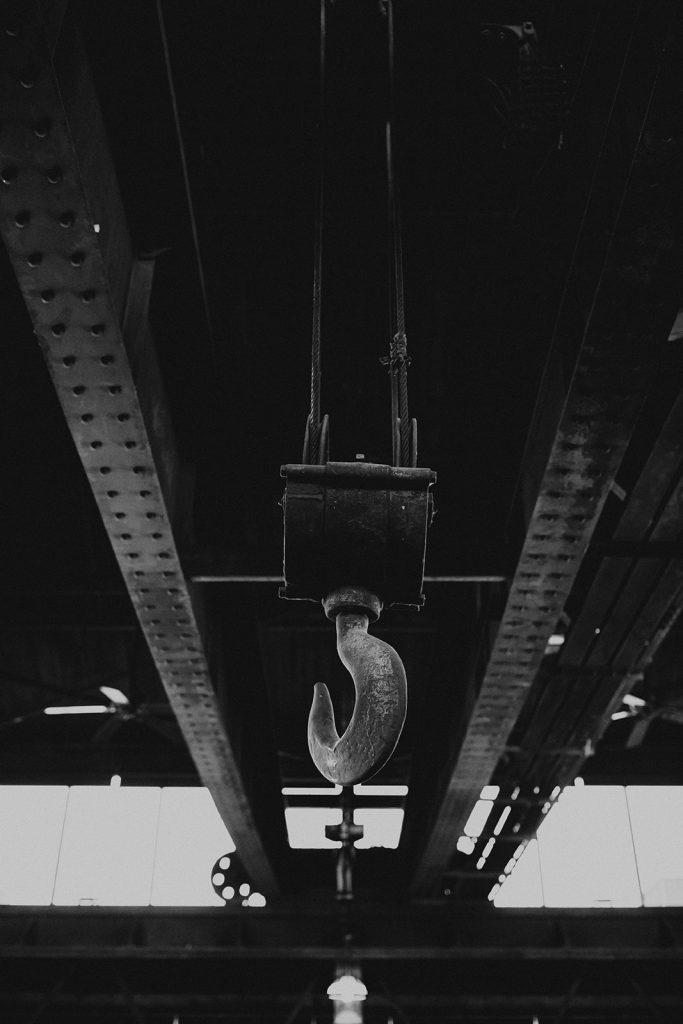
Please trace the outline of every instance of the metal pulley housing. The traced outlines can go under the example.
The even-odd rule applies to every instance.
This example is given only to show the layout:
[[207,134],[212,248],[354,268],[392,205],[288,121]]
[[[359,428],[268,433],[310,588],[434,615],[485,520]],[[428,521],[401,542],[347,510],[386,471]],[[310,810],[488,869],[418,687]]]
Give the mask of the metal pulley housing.
[[359,583],[380,598],[382,605],[405,605],[420,608],[425,601],[422,592],[427,530],[433,515],[433,500],[430,489],[437,475],[427,468],[407,468],[360,462],[329,462],[324,465],[284,465],[280,473],[286,480],[284,499],[284,582],[279,595],[285,599],[321,601],[339,587]]

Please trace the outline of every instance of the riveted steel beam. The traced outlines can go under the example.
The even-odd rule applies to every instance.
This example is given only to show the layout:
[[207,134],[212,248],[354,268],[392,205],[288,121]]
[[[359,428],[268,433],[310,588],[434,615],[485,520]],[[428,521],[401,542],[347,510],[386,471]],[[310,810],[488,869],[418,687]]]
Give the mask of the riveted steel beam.
[[280,904],[275,908],[200,910],[193,908],[117,908],[115,913],[99,908],[55,908],[7,907],[0,914],[0,961],[66,959],[124,961],[128,960],[165,961],[170,965],[189,960],[292,961],[350,960],[355,962],[413,960],[527,962],[538,977],[538,967],[531,961],[681,961],[683,928],[681,907],[598,910],[582,909],[499,910],[468,903],[455,909],[446,901],[417,901],[401,905],[371,902],[354,905],[352,919],[356,933],[352,950],[344,942],[338,907],[327,902],[316,905],[298,902],[294,905]]
[[26,0],[13,5],[12,18],[0,34],[0,122],[0,214],[2,235],[60,403],[153,658],[203,783],[207,786],[257,886],[268,892],[275,888],[274,873],[255,824],[238,765],[219,709],[203,634],[200,597],[184,578],[176,545],[180,477],[170,421],[154,357],[146,312],[151,280],[151,263],[135,261],[98,106],[77,31],[67,17],[55,41],[55,25],[44,21],[40,4]]
[[[668,224],[681,199],[673,189],[660,191],[672,139],[680,139],[680,92],[675,52],[682,33],[680,8],[664,1],[636,13],[595,172],[591,193],[560,310],[549,367],[556,367],[556,380],[566,380],[551,412],[546,407],[540,419],[553,422],[550,435],[532,434],[534,478],[526,487],[526,529],[517,568],[461,746],[451,756],[412,880],[415,892],[428,892],[436,885],[482,787],[490,781],[544,657],[548,637],[553,632],[571,590],[655,374],[675,311],[680,265],[680,243]],[[625,120],[630,124],[631,151],[616,148]],[[580,316],[574,304],[580,279],[584,292]],[[565,371],[570,352],[576,352],[571,375]]]

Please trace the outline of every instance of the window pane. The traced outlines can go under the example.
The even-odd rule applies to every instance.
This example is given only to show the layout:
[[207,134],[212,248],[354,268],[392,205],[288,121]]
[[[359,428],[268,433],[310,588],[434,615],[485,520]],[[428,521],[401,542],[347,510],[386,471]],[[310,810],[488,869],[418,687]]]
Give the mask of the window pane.
[[214,891],[211,882],[211,870],[218,858],[236,849],[207,789],[197,787],[167,787],[162,790],[156,858],[151,901],[153,905],[197,906],[224,906],[223,901]]
[[538,831],[542,879],[546,906],[613,906],[624,907],[641,905],[641,901],[624,789],[616,786],[566,787]]
[[361,849],[375,847],[398,848],[404,815],[404,811],[399,808],[363,808],[354,810],[354,822],[364,826],[364,837],[355,843],[356,848]]
[[683,787],[650,787],[627,787],[626,793],[629,806],[644,906],[683,906]]
[[54,903],[58,905],[144,905],[149,904],[159,804],[159,788],[96,786],[74,786],[70,791],[55,888]]
[[324,849],[332,849],[340,847],[340,843],[325,838],[325,826],[339,824],[342,819],[342,811],[338,808],[317,808],[313,807],[303,808],[290,807],[285,809],[285,814],[289,844],[293,848]]
[[543,897],[539,867],[537,840],[530,840],[509,877],[502,885],[493,901],[495,907],[543,907]]
[[0,903],[9,904],[47,905],[51,903],[68,791],[66,786],[17,786],[0,786]]

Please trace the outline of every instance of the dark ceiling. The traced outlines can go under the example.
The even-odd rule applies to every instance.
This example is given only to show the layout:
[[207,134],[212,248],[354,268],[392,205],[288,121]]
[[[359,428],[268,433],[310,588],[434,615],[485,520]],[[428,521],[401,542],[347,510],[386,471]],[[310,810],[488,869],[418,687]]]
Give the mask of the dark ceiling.
[[[327,852],[288,850],[280,787],[321,783],[307,752],[306,721],[314,681],[329,683],[342,720],[351,714],[352,686],[336,655],[333,629],[315,605],[278,599],[282,554],[281,465],[299,462],[308,407],[314,219],[320,133],[317,3],[137,4],[15,0],[3,12],[0,150],[4,375],[2,389],[3,552],[0,713],[0,783],[101,783],[117,772],[127,784],[207,784],[262,888],[301,903],[333,897],[335,865]],[[396,753],[377,780],[410,785],[400,849],[362,852],[355,861],[358,895],[383,902],[415,895],[483,902],[518,841],[534,832],[549,794],[581,773],[590,782],[681,784],[683,548],[683,357],[681,353],[681,10],[676,2],[396,2],[395,141],[402,202],[411,413],[419,423],[419,464],[437,471],[436,517],[428,535],[424,610],[386,609],[375,630],[403,656],[409,684],[409,716]],[[389,107],[385,4],[366,0],[327,3],[327,70],[324,114],[323,409],[331,420],[331,460],[390,462],[389,387],[382,364],[390,339],[385,123]],[[492,782],[512,812],[483,873],[454,846],[482,785]],[[100,702],[103,683],[123,690],[131,708],[106,720],[43,716],[46,703]],[[635,718],[611,722],[627,691],[647,701]],[[566,637],[562,649],[546,645],[553,632]]]

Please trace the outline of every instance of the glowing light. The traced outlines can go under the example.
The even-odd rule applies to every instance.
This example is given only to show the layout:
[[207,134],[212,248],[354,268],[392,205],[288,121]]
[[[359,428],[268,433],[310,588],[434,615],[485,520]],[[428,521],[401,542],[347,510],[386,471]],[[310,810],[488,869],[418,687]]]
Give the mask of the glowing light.
[[45,715],[65,715],[88,714],[96,714],[111,713],[113,709],[109,706],[99,705],[86,705],[84,706],[49,706],[44,709]]
[[565,636],[562,634],[556,633],[550,635],[547,642],[548,646],[555,647],[562,646],[565,642]]
[[498,796],[500,792],[500,787],[493,785],[487,785],[482,788],[480,795],[480,799],[485,800],[495,800]]
[[362,1001],[366,999],[368,991],[362,980],[349,974],[345,974],[336,979],[327,989],[327,995],[333,1001],[339,1001],[347,1003]]
[[129,705],[129,701],[126,695],[119,688],[117,688],[104,685],[99,687],[99,691],[106,697],[115,704],[124,705]]
[[456,847],[459,852],[468,855],[474,851],[476,843],[475,840],[467,836],[460,836],[457,841]]
[[110,782],[110,787],[115,788],[120,788],[121,786],[122,780],[120,775],[112,775]]

